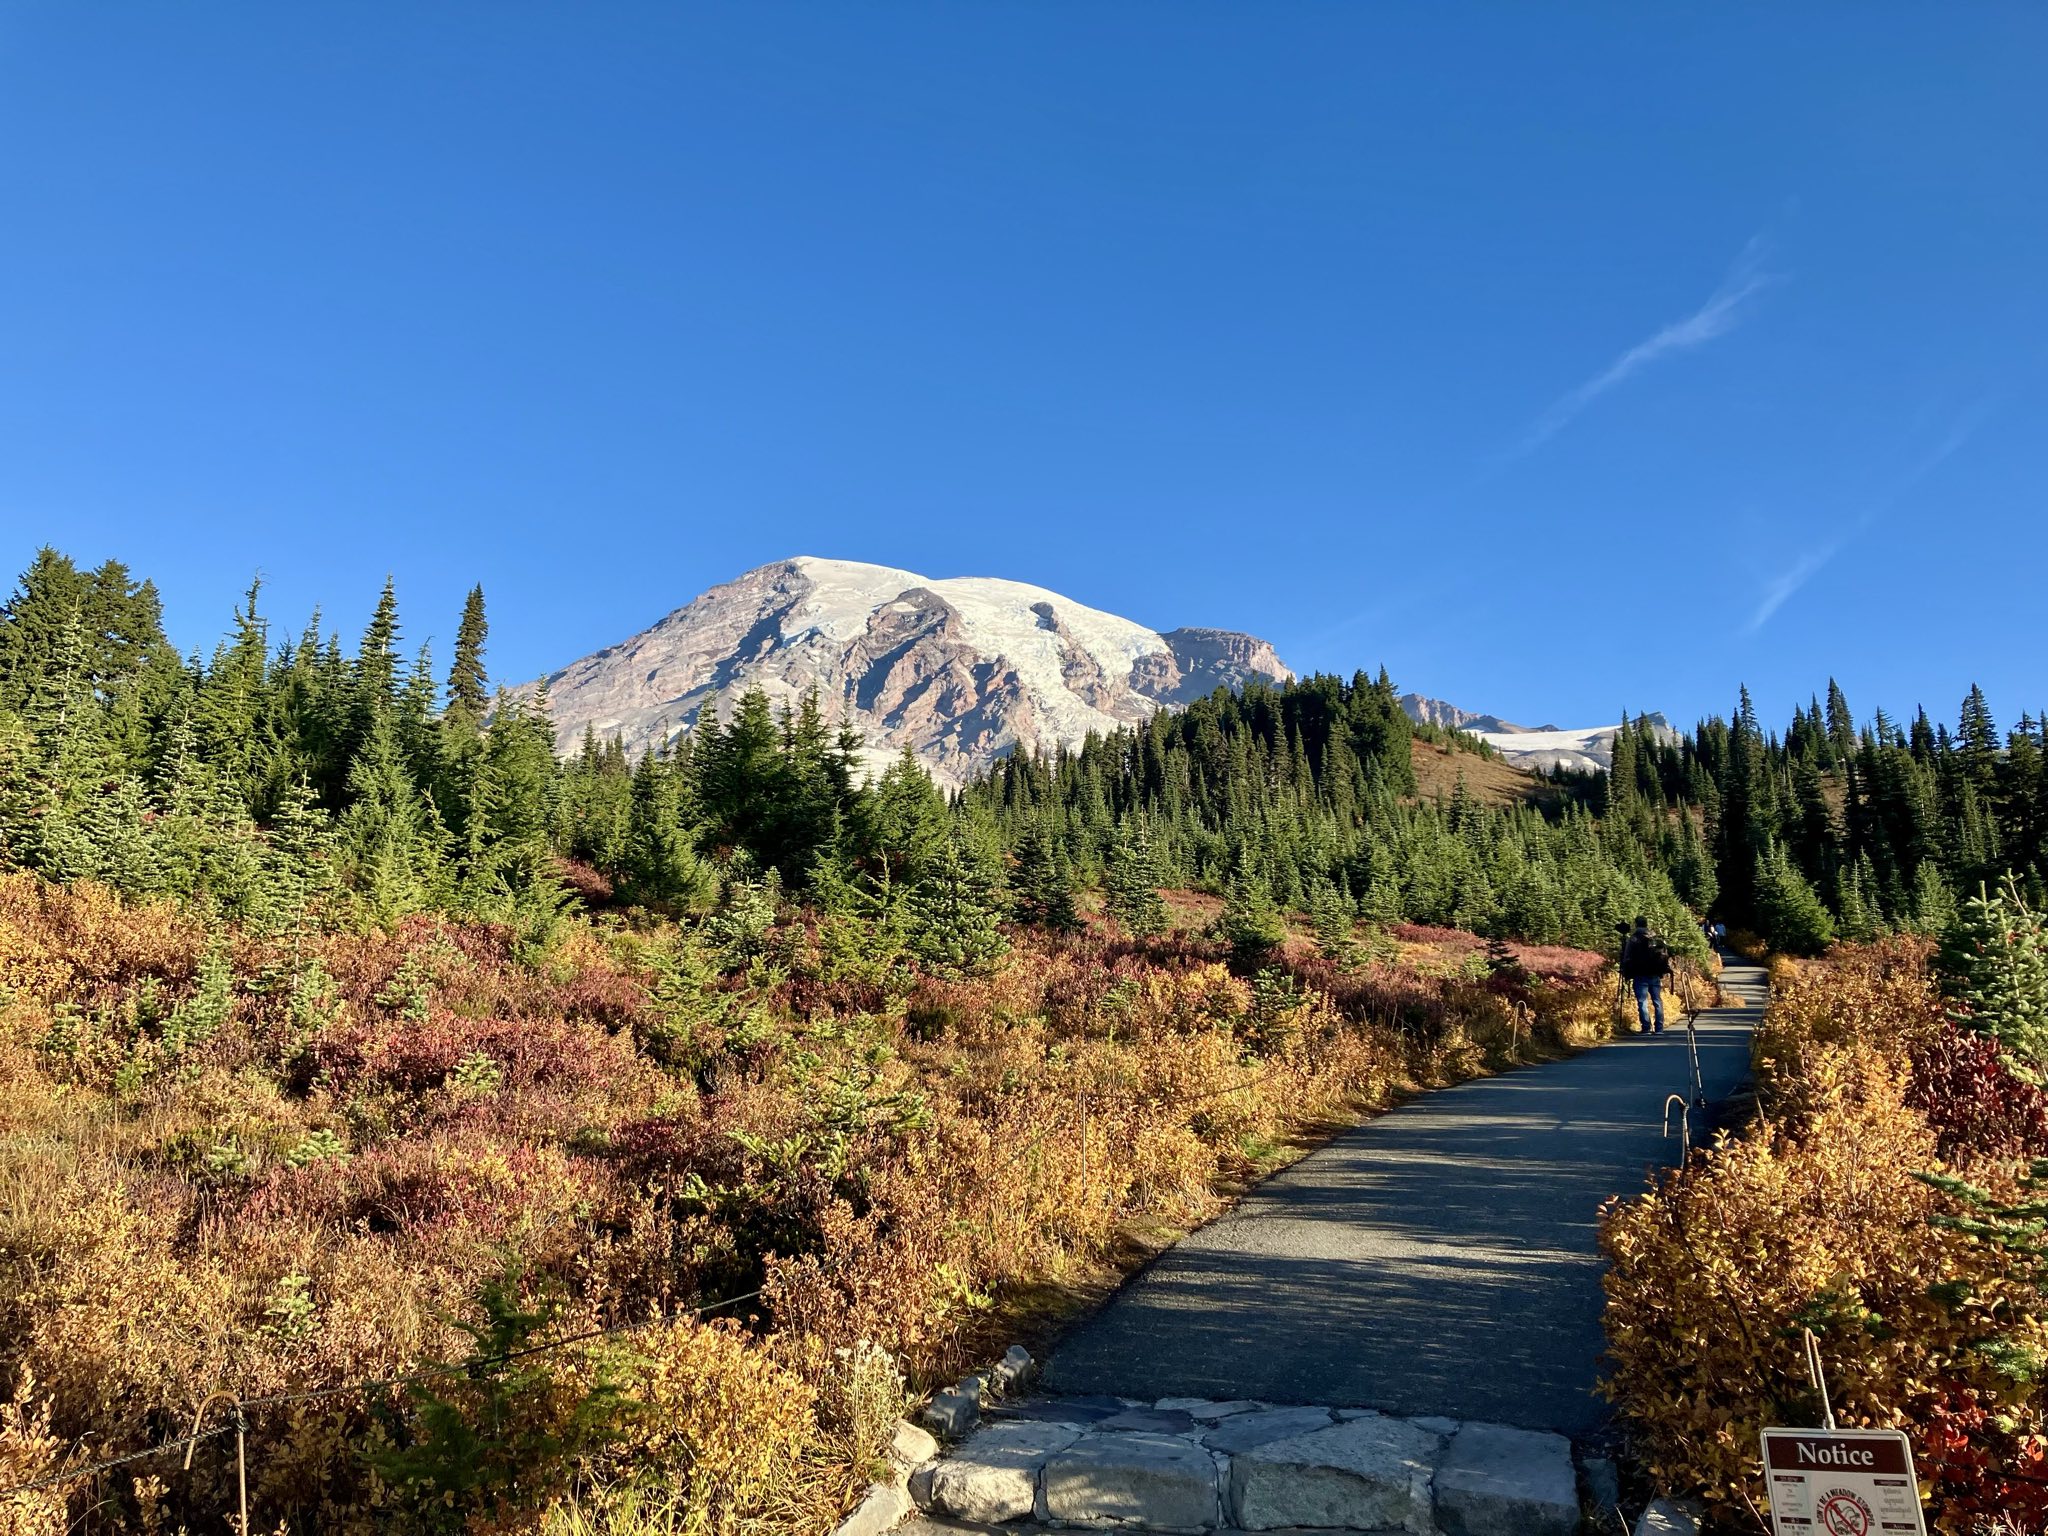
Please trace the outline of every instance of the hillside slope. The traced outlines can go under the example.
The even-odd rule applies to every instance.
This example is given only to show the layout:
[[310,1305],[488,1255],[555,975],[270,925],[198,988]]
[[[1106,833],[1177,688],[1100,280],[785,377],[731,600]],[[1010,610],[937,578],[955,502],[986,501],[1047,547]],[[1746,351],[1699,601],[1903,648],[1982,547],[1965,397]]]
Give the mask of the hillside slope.
[[1534,771],[1497,758],[1484,757],[1472,752],[1452,750],[1418,738],[1411,743],[1411,756],[1418,796],[1423,799],[1449,798],[1461,779],[1479,802],[1490,805],[1532,804],[1541,805],[1556,800],[1559,790]]

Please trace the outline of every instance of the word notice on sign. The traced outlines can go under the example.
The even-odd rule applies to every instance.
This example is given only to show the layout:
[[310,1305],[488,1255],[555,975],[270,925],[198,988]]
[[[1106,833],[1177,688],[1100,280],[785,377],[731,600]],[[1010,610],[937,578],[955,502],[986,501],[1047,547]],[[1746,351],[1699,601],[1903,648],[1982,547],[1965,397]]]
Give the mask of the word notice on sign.
[[1904,1433],[1894,1430],[1812,1430],[1765,1428],[1762,1437],[1769,1504],[1775,1536],[1926,1536],[1910,1446]]

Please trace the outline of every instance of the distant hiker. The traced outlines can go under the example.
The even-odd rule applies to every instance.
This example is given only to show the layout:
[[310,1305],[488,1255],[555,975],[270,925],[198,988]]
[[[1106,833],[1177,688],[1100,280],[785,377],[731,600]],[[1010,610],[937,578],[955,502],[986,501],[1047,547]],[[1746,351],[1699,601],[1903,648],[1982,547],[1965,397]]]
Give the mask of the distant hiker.
[[[1646,917],[1635,919],[1634,930],[1624,944],[1620,959],[1621,976],[1631,983],[1641,1028],[1646,1032],[1659,1035],[1664,1032],[1665,1020],[1662,993],[1663,979],[1673,971],[1669,949],[1662,939],[1650,932]],[[1653,1027],[1651,1012],[1652,1002],[1655,1010]]]

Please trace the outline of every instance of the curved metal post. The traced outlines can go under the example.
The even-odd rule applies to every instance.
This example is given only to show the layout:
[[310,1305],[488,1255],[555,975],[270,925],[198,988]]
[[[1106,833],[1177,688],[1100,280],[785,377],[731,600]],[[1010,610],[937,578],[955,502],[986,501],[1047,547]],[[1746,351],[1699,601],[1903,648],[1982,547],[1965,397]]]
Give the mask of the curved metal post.
[[199,1434],[207,1410],[216,1400],[225,1400],[233,1405],[235,1426],[239,1508],[238,1517],[238,1536],[250,1536],[247,1506],[246,1457],[246,1420],[238,1394],[224,1390],[217,1390],[203,1399],[195,1413],[191,1439],[188,1443],[184,1466],[188,1472],[191,1468]]
[[1690,1141],[1690,1115],[1692,1106],[1688,1103],[1684,1095],[1673,1093],[1668,1096],[1663,1110],[1663,1133],[1667,1138],[1672,1132],[1669,1112],[1675,1103],[1680,1109],[1681,1164],[1689,1159]]

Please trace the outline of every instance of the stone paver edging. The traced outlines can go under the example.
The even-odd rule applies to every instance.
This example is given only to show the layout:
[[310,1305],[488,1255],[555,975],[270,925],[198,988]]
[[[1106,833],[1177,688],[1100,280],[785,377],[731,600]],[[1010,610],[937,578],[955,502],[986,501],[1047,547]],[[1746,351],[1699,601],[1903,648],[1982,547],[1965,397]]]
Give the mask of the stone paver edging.
[[1415,1536],[1572,1536],[1579,1528],[1580,1509],[1571,1443],[1561,1434],[1437,1418],[1407,1419],[1372,1411],[1168,1398],[1147,1404],[1098,1399],[1029,1401],[997,1415],[945,1456],[912,1472],[907,1491],[931,1515],[985,1524],[1033,1521],[1070,1527],[1182,1532],[1318,1529],[1410,1533]]

